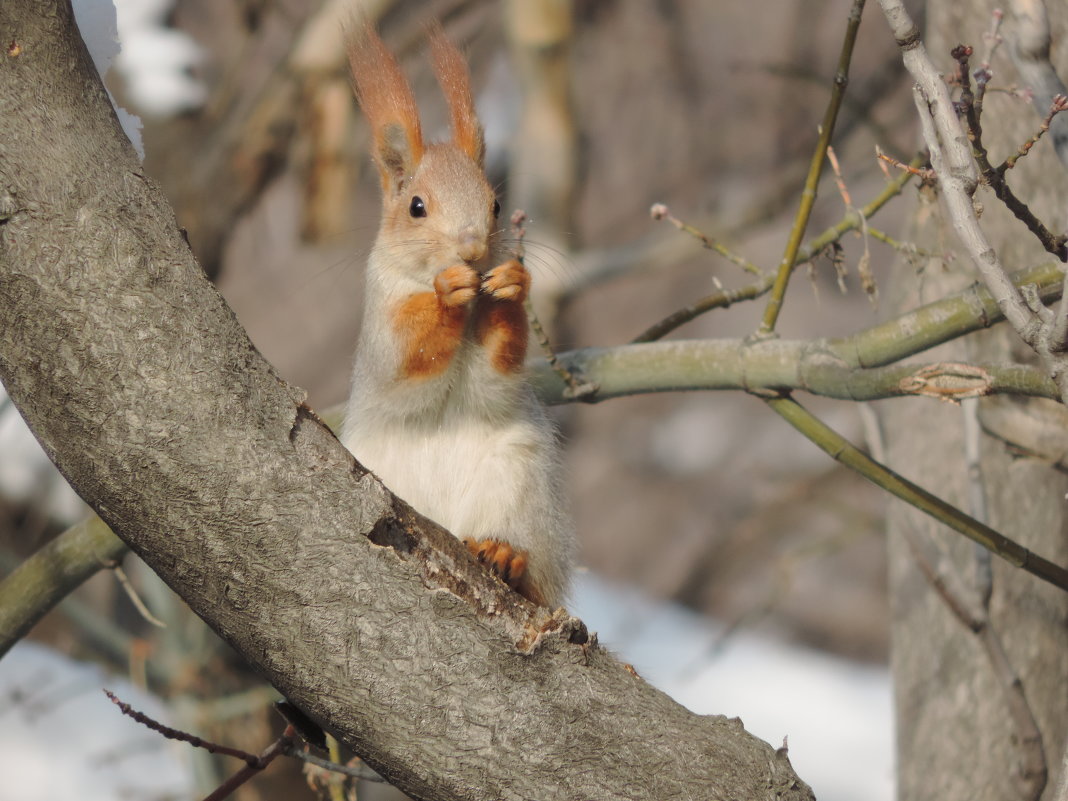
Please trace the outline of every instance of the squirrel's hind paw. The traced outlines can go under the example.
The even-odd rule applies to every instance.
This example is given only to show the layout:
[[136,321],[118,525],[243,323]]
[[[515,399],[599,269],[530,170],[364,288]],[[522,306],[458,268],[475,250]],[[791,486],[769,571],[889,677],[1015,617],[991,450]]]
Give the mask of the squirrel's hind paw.
[[514,548],[506,542],[494,539],[477,540],[466,537],[463,541],[476,559],[487,567],[514,590],[536,604],[545,605],[543,594],[531,583],[527,573],[528,553],[524,550]]

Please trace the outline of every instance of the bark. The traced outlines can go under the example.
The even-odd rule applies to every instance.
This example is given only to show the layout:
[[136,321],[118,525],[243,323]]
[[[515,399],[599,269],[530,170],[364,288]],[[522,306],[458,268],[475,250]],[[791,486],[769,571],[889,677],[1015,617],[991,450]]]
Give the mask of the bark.
[[[1049,797],[1057,782],[1068,729],[1068,596],[994,560],[988,621],[971,630],[964,624],[987,592],[983,564],[972,547],[957,540],[913,510],[895,504],[889,518],[890,575],[892,602],[892,651],[897,718],[899,797],[904,801],[992,800]],[[981,476],[970,479],[965,461],[966,437],[961,409],[922,401],[900,401],[884,404],[885,435],[892,467],[963,509],[975,508],[969,498],[981,486],[990,526],[1061,565],[1068,561],[1064,497],[1068,483],[1047,461],[1026,454],[1027,442],[1055,439],[1039,429],[1043,418],[1055,418],[1054,431],[1065,430],[1065,407],[1048,401],[983,399],[978,413],[988,432],[997,428],[1001,438],[985,434],[979,439]],[[903,309],[940,296],[976,278],[938,198],[918,206],[914,239],[918,247],[957,254],[954,260],[931,259],[920,274],[899,266],[897,301]],[[961,42],[975,46],[972,68],[979,67],[989,46],[982,34],[990,27],[993,4],[971,0],[932,0],[928,5],[927,48],[937,66],[950,75],[955,67],[948,50]],[[1068,182],[1051,149],[1041,143],[1006,176],[1011,186],[1047,224],[1059,225],[1068,195]],[[983,209],[980,225],[1005,266],[1013,271],[1048,259],[1035,239],[984,186],[975,194]],[[1041,119],[1022,99],[988,92],[983,117],[984,140],[995,162],[1005,158],[1038,129]],[[925,354],[925,358],[975,362],[1017,360],[1034,362],[1034,357],[1006,325]],[[1009,87],[1018,80],[1009,59],[1009,43],[993,58],[994,87]],[[1048,3],[1062,42],[1068,27],[1068,13],[1062,3]],[[1009,18],[1001,32],[1013,36],[1013,21]],[[1037,733],[1029,730],[1028,716],[1037,724]],[[966,611],[951,610],[951,599]]]
[[0,61],[0,379],[62,473],[101,516],[192,608],[272,684],[396,785],[418,799],[812,798],[784,754],[747,734],[738,720],[692,714],[636,677],[592,640],[576,618],[535,609],[480,569],[453,537],[411,511],[361,468],[303,403],[303,393],[280,378],[258,353],[232,313],[196,265],[158,188],[143,172],[117,125],[64,2],[28,0],[0,5],[4,52]]

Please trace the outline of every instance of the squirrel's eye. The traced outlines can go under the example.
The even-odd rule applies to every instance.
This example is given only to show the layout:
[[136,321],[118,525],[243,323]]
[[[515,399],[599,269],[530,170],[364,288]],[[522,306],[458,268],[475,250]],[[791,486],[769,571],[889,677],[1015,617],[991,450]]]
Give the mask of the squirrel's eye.
[[413,196],[409,208],[410,216],[416,218],[426,217],[427,213],[424,201],[418,196]]
[[498,218],[501,210],[501,206],[498,200],[495,199],[493,206],[493,215],[495,219]]

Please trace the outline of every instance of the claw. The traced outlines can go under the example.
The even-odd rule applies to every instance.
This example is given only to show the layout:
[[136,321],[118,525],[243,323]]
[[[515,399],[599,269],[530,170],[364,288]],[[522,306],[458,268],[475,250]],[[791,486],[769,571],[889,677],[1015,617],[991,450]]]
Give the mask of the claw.
[[500,540],[492,539],[486,539],[479,541],[470,538],[463,540],[472,554],[481,563],[485,565],[513,589],[522,592],[521,588],[528,564],[528,556],[525,551],[516,549],[509,544]]

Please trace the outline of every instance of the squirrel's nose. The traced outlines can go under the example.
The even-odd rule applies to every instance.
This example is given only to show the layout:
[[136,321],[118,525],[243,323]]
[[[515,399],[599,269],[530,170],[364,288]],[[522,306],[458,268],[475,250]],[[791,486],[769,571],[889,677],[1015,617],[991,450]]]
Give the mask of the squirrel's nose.
[[483,258],[487,252],[487,244],[484,237],[478,235],[474,226],[467,226],[460,233],[458,244],[457,253],[462,260],[468,263],[473,263]]

